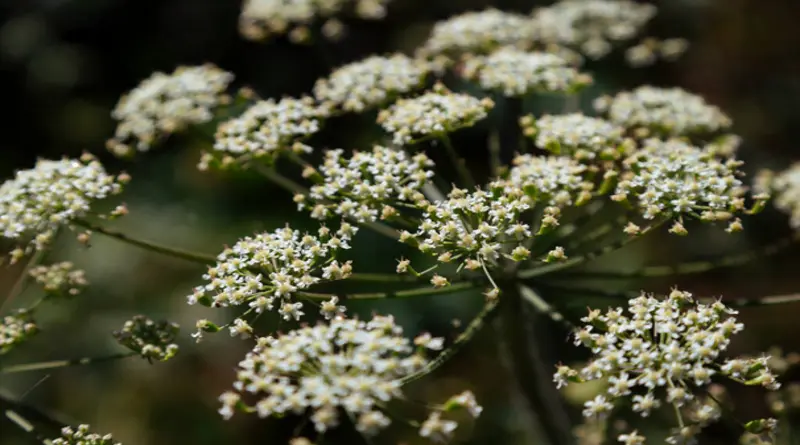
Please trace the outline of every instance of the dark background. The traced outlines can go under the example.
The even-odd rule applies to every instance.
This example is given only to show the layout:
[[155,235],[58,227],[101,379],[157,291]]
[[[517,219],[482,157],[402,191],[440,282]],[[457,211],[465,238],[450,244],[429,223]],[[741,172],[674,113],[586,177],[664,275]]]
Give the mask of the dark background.
[[[133,163],[117,160],[104,152],[103,144],[115,126],[109,115],[119,96],[155,71],[171,71],[178,65],[212,62],[236,74],[236,85],[251,85],[264,97],[303,94],[333,67],[371,54],[398,50],[409,51],[425,39],[431,24],[461,11],[491,6],[527,12],[537,4],[531,1],[435,0],[395,0],[384,22],[348,21],[349,35],[339,43],[320,46],[295,46],[281,39],[265,43],[246,42],[236,33],[240,2],[221,0],[6,0],[0,3],[0,84],[3,112],[0,175],[10,177],[15,169],[29,168],[37,157],[75,156],[85,149],[99,155],[110,171],[128,170],[134,178],[123,197],[132,213],[115,226],[140,237],[211,253],[253,231],[278,227],[289,221],[300,226],[307,222],[295,214],[288,195],[253,177],[198,172],[195,168],[202,142],[181,135]],[[40,321],[47,330],[3,363],[17,363],[113,353],[119,350],[108,334],[135,313],[175,320],[183,326],[182,353],[172,362],[151,366],[139,359],[46,373],[0,376],[0,387],[36,406],[47,407],[73,423],[91,423],[99,432],[112,432],[123,444],[244,444],[285,443],[297,422],[258,421],[241,415],[226,423],[216,414],[217,396],[231,384],[234,366],[247,346],[222,334],[196,346],[187,338],[197,318],[228,319],[220,312],[187,307],[184,297],[199,280],[204,268],[164,258],[98,237],[89,250],[76,250],[71,242],[56,254],[85,268],[93,286],[82,297],[47,307]],[[795,159],[800,97],[799,3],[788,0],[676,0],[659,2],[660,12],[644,34],[661,37],[686,37],[692,45],[679,62],[638,69],[625,67],[619,50],[603,61],[589,64],[600,90],[615,91],[645,83],[682,86],[721,107],[733,117],[736,132],[746,140],[741,151],[750,172],[765,166],[782,168]],[[527,443],[538,434],[502,367],[491,329],[436,374],[412,388],[420,399],[441,401],[458,390],[473,389],[487,410],[474,429],[465,424],[461,438],[477,443]],[[663,263],[761,244],[787,233],[785,217],[768,211],[756,221],[745,221],[748,231],[735,236],[700,230],[687,239],[656,237],[612,258],[617,264]],[[679,281],[697,294],[752,297],[800,290],[794,251],[731,271],[722,271]],[[468,320],[480,305],[480,296],[454,295],[435,301],[396,302],[352,307],[353,311],[368,314],[374,310],[395,313],[410,333],[429,330],[438,335],[454,335],[451,319]],[[748,328],[736,344],[738,351],[757,352],[777,343],[789,350],[797,349],[797,307],[751,309],[742,317]],[[396,246],[364,240],[352,255],[376,272],[393,269]],[[362,122],[353,118],[324,130],[325,146],[366,146]],[[10,423],[0,418],[0,444],[31,444]],[[762,394],[751,391],[736,395],[749,403],[742,416],[764,414]],[[415,443],[414,432],[400,427],[382,436],[378,443]],[[483,141],[464,137],[455,140],[464,153],[481,153]],[[0,290],[10,287],[19,269],[0,270]],[[665,279],[648,285],[649,290],[664,291],[677,282]],[[330,443],[358,443],[344,436]],[[567,350],[567,344],[556,343],[553,350]]]

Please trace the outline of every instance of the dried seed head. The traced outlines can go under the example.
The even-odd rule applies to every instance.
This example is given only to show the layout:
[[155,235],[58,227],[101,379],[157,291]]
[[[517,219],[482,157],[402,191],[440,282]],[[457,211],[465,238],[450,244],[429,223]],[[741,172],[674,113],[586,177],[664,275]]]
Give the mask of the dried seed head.
[[114,338],[122,345],[134,352],[149,360],[167,361],[178,352],[178,345],[174,343],[179,331],[179,325],[166,321],[156,322],[142,315],[137,315],[123,325],[122,329],[113,333]]

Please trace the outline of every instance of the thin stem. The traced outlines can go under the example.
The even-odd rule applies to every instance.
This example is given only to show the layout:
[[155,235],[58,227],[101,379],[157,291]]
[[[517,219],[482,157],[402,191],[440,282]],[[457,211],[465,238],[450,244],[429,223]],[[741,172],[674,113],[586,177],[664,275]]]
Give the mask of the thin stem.
[[85,357],[77,359],[48,361],[43,362],[19,364],[0,368],[0,374],[5,374],[27,372],[52,369],[75,366],[81,366],[137,356],[138,353],[128,352],[101,357]]
[[5,411],[5,417],[23,431],[32,437],[33,439],[46,445],[51,445],[50,441],[46,439],[43,435],[37,432],[33,424],[20,414],[18,412],[9,409]]
[[546,315],[555,322],[571,330],[576,328],[576,326],[554,307],[546,301],[530,287],[525,285],[519,285],[521,298],[527,302],[536,310],[541,313]]
[[552,273],[573,267],[609,253],[623,247],[663,224],[668,219],[664,218],[645,228],[636,236],[632,236],[618,242],[612,243],[601,248],[561,262],[550,264],[536,268],[519,271],[518,277],[524,279],[536,277]]
[[467,167],[466,162],[462,157],[460,157],[453,146],[449,136],[444,134],[439,138],[444,146],[448,156],[456,169],[463,187],[464,186],[471,189],[477,186],[471,173]]
[[393,274],[371,273],[354,273],[348,276],[347,281],[368,283],[367,282],[389,283],[404,282],[418,282],[425,281],[417,277],[409,275]]
[[4,310],[7,305],[21,293],[24,289],[29,277],[29,272],[31,268],[39,264],[44,256],[44,251],[37,250],[28,260],[25,264],[4,301],[0,305],[0,312]]
[[131,237],[121,232],[111,229],[83,220],[74,220],[73,223],[94,232],[100,233],[104,235],[149,251],[201,264],[212,264],[216,262],[216,257],[211,255],[184,250],[162,245],[152,242]]
[[431,373],[443,365],[466,345],[481,329],[489,320],[493,316],[498,305],[499,299],[489,299],[482,309],[459,336],[455,340],[453,344],[428,363],[424,368],[412,374],[401,379],[401,386],[417,380]]
[[501,162],[501,144],[499,130],[497,129],[492,129],[489,134],[488,143],[489,156],[490,174],[490,178],[499,175],[502,163]]
[[[253,169],[270,181],[282,188],[290,192],[297,194],[309,195],[309,190],[305,187],[278,173],[275,170],[256,164]],[[364,222],[352,221],[358,224],[368,228],[380,234],[395,240],[399,239],[399,232],[390,226],[375,222]]]
[[533,320],[526,315],[530,313],[524,303],[521,289],[514,283],[509,283],[502,296],[503,300],[502,317],[503,341],[509,349],[514,372],[522,393],[540,420],[540,426],[550,445],[571,445],[575,443],[571,430],[571,422],[556,388],[550,379],[552,378],[541,352],[536,335],[531,329]]
[[602,279],[609,279],[614,280],[619,279],[642,278],[660,277],[686,275],[702,273],[717,269],[740,266],[757,259],[777,254],[800,239],[800,232],[763,247],[742,253],[724,256],[710,260],[702,261],[693,261],[672,265],[648,266],[629,271],[567,271],[559,273],[559,276],[577,276],[581,278]]
[[476,284],[469,282],[451,284],[441,288],[432,288],[428,287],[405,290],[368,293],[359,293],[349,294],[329,293],[295,292],[295,295],[314,300],[328,300],[334,295],[343,300],[362,300],[385,299],[392,299],[409,298],[421,296],[438,295],[448,294],[477,288]]

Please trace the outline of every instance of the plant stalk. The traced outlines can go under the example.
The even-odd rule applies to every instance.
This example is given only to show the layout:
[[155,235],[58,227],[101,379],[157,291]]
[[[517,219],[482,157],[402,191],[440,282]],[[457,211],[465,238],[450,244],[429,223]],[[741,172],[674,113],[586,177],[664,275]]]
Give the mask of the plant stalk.
[[552,380],[552,367],[547,364],[542,356],[539,340],[533,330],[534,317],[515,282],[501,283],[501,299],[500,316],[502,339],[509,351],[514,373],[524,397],[538,417],[541,429],[550,445],[575,445],[570,419],[560,396]]

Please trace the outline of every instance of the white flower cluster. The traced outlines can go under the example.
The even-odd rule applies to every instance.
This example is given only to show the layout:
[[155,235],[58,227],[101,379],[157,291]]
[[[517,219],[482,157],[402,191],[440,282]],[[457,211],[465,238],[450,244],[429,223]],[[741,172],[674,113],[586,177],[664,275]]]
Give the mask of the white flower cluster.
[[310,208],[312,217],[316,219],[326,219],[334,215],[355,220],[361,222],[378,220],[379,215],[383,220],[392,216],[397,212],[392,205],[401,202],[415,201],[419,199],[421,187],[435,175],[431,169],[435,164],[422,152],[410,157],[405,151],[379,146],[375,146],[371,152],[356,152],[348,159],[344,157],[344,151],[340,149],[327,151],[325,160],[319,171],[323,178],[323,183],[311,187],[309,196],[297,195],[295,198],[300,210]]
[[333,258],[339,250],[349,248],[349,241],[358,229],[343,221],[340,228],[335,234],[325,226],[321,227],[317,236],[295,230],[288,227],[242,239],[219,255],[215,266],[210,268],[203,277],[209,283],[195,288],[194,293],[188,297],[188,304],[199,303],[216,307],[238,306],[246,303],[257,313],[273,309],[277,300],[279,313],[287,320],[292,319],[299,320],[302,315],[303,304],[292,299],[293,294],[323,280],[339,280],[347,278],[353,271],[350,262],[341,264]]
[[191,125],[204,123],[212,120],[214,108],[229,101],[226,91],[233,78],[232,74],[208,63],[200,66],[181,66],[171,74],[156,72],[142,82],[135,88],[121,98],[112,112],[112,117],[119,122],[114,137],[107,142],[108,149],[117,156],[129,155],[137,151],[148,151],[157,140]]
[[580,112],[562,115],[545,115],[536,119],[531,115],[523,117],[520,121],[524,134],[533,139],[534,144],[538,147],[559,155],[570,156],[579,161],[592,161],[599,157],[603,160],[616,160],[628,152],[632,147],[624,137],[624,129],[605,120],[584,115]]
[[[416,351],[410,340],[402,336],[402,328],[396,325],[392,317],[376,316],[369,322],[338,317],[325,324],[301,328],[277,337],[258,338],[256,346],[239,365],[234,391],[224,393],[220,398],[223,405],[219,413],[225,418],[230,418],[236,409],[243,406],[263,417],[310,413],[315,429],[322,434],[338,425],[340,408],[355,420],[357,431],[371,437],[390,425],[391,420],[382,410],[385,403],[402,396],[401,379],[424,368],[428,362],[423,354],[425,350],[441,350],[444,339],[424,337]],[[249,395],[262,397],[252,406],[248,406],[245,400]]]
[[341,23],[331,18],[348,8],[353,8],[359,18],[370,20],[382,19],[386,14],[386,9],[391,0],[245,0],[239,22],[240,33],[246,38],[253,40],[261,40],[289,32],[293,41],[300,42],[306,41],[309,33],[307,26],[318,20],[328,19],[325,25],[341,28]]
[[75,429],[68,427],[64,427],[61,431],[61,437],[48,441],[54,445],[121,445],[121,443],[114,441],[114,440],[111,434],[102,435],[94,433],[90,433],[89,425],[80,425]]
[[423,86],[430,67],[427,63],[419,60],[412,59],[402,54],[395,54],[390,56],[371,56],[363,60],[346,65],[336,70],[327,78],[318,80],[314,87],[314,95],[318,101],[328,104],[331,108],[339,108],[345,111],[360,112],[366,109],[382,105],[396,96],[412,91]]
[[89,155],[84,155],[81,159],[39,160],[33,169],[18,171],[13,179],[8,180],[0,186],[0,234],[4,237],[26,245],[12,253],[13,258],[18,258],[31,249],[42,250],[51,242],[57,228],[89,213],[92,202],[121,192],[123,183],[127,181],[127,175],[114,176],[107,173],[101,163]]
[[37,333],[38,329],[31,316],[28,311],[21,310],[11,315],[4,316],[0,321],[0,356],[10,350],[15,346],[25,341],[29,338]]
[[312,148],[300,142],[320,130],[323,118],[328,115],[327,108],[318,106],[311,97],[305,97],[300,99],[286,98],[276,101],[271,99],[259,101],[246,110],[243,114],[220,124],[216,132],[213,153],[205,153],[200,164],[200,169],[206,169],[210,163],[216,161],[223,167],[239,162],[258,160],[272,161],[283,150],[291,150],[303,152],[310,152]]
[[34,279],[36,283],[42,286],[46,293],[53,295],[65,295],[74,296],[80,293],[88,284],[83,270],[75,269],[73,263],[69,262],[61,262],[48,265],[41,265],[33,267],[29,272],[30,277]]
[[[719,409],[694,392],[711,384],[713,376],[718,374],[747,385],[757,385],[773,390],[780,386],[766,364],[767,357],[752,359],[720,359],[730,343],[732,335],[744,329],[734,316],[737,312],[718,301],[711,304],[703,304],[695,301],[690,293],[674,289],[667,297],[659,298],[645,294],[628,301],[627,312],[621,308],[610,309],[604,314],[599,310],[592,310],[582,320],[587,326],[575,332],[574,345],[589,348],[593,354],[591,361],[580,370],[561,365],[553,377],[558,387],[574,382],[608,379],[608,388],[606,392],[585,403],[583,414],[587,417],[605,417],[614,408],[613,401],[630,397],[633,411],[645,417],[664,403],[689,411],[689,420],[694,422],[688,430],[677,431],[676,435],[694,433],[719,417]],[[684,426],[682,417],[678,422]]]
[[626,169],[620,174],[615,193],[612,197],[615,201],[632,200],[646,219],[652,219],[662,214],[694,216],[706,221],[727,220],[744,209],[744,197],[746,190],[739,178],[742,174],[738,169],[743,163],[733,158],[719,159],[709,152],[676,139],[667,140],[647,139],[641,148],[624,161]]
[[408,99],[400,99],[389,108],[381,111],[378,116],[378,123],[388,132],[393,134],[393,140],[395,144],[410,144],[429,137],[434,137],[458,130],[458,129],[471,126],[488,116],[488,112],[495,104],[488,98],[480,99],[466,94],[454,93],[447,90],[442,84],[437,84],[434,90],[417,97]]
[[594,185],[587,177],[587,167],[570,158],[550,156],[542,157],[525,154],[515,158],[507,180],[498,181],[498,184],[505,183],[521,190],[536,202],[542,202],[561,208],[571,205],[584,203],[590,199]]
[[640,30],[656,13],[656,7],[649,4],[625,0],[561,0],[551,6],[537,9],[533,13],[533,22],[536,38],[541,41],[580,48],[583,53],[592,58],[601,58],[611,50],[612,42],[630,39],[636,35]]
[[610,121],[632,130],[643,136],[691,136],[712,133],[729,128],[733,122],[718,107],[710,105],[701,97],[679,88],[661,88],[650,86],[642,86],[630,92],[622,92],[611,98],[601,98],[594,104],[598,111],[606,112]]
[[756,188],[758,192],[772,193],[774,197],[772,201],[776,208],[790,215],[790,223],[792,228],[796,229],[800,228],[800,163],[795,163],[786,169],[778,173],[769,172],[768,176],[763,174],[758,177],[764,184],[756,184]]
[[113,337],[122,345],[134,352],[149,360],[165,361],[175,356],[180,348],[174,342],[179,331],[179,326],[175,323],[164,321],[156,322],[142,315],[137,315],[130,320],[126,321],[121,330],[113,332]]
[[533,92],[544,93],[571,93],[591,83],[591,77],[580,73],[565,59],[557,55],[544,52],[528,52],[515,48],[505,47],[486,56],[478,56],[472,57],[465,61],[462,73],[466,78],[477,80],[482,88],[488,90],[497,90],[506,96],[522,96]]
[[535,31],[530,18],[524,15],[501,11],[491,8],[478,12],[469,12],[455,16],[435,24],[428,39],[419,50],[421,56],[433,56],[442,55],[455,56],[471,54],[485,54],[503,46],[513,46],[526,47],[530,45],[533,40]]
[[[468,270],[479,270],[484,264],[488,267],[497,265],[503,256],[514,261],[526,260],[531,252],[522,246],[523,241],[533,236],[530,225],[520,221],[519,215],[532,207],[534,201],[519,188],[498,184],[490,184],[491,191],[476,190],[471,192],[455,188],[448,194],[448,199],[429,204],[424,211],[417,233],[401,232],[401,241],[416,245],[421,252],[437,256],[438,261],[445,263],[456,261]],[[508,254],[505,249],[513,249]]]

